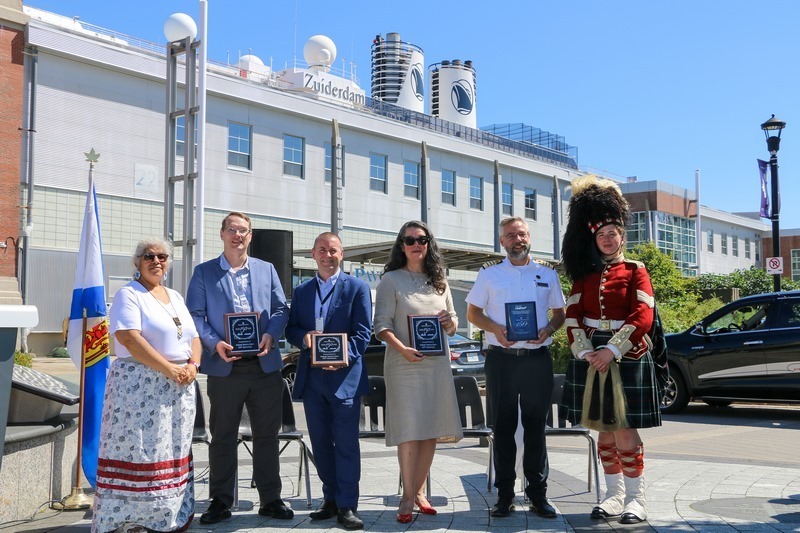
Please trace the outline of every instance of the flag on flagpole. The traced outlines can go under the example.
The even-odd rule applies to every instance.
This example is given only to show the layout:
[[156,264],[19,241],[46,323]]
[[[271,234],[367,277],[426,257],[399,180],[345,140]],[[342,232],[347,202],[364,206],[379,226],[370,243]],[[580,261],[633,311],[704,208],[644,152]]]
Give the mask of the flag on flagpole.
[[[67,349],[74,363],[80,370],[82,353],[85,358],[84,389],[82,404],[83,427],[81,460],[84,474],[91,486],[95,488],[98,457],[98,450],[103,398],[109,362],[109,339],[104,286],[104,280],[97,200],[93,179],[93,162],[90,157],[89,186],[79,250],[71,305]],[[83,338],[83,323],[84,311],[87,318],[86,334]]]
[[757,159],[761,184],[761,194],[760,217],[765,218],[770,218],[769,209],[769,199],[767,195],[767,180],[766,178],[768,162],[758,159]]

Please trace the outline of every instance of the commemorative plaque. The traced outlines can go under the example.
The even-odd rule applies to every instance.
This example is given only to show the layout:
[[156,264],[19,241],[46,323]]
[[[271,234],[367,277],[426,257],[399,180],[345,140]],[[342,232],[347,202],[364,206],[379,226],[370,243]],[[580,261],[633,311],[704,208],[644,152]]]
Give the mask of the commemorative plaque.
[[349,365],[347,333],[318,333],[312,335],[311,360],[312,367],[345,367]]
[[419,352],[426,355],[443,355],[445,351],[444,339],[441,325],[437,315],[408,315],[409,331],[409,335],[411,346]]
[[234,356],[247,357],[255,356],[261,351],[259,347],[261,337],[259,329],[259,312],[244,312],[242,313],[228,313],[224,315],[224,319],[226,332],[226,342],[233,347],[230,351],[230,355]]
[[524,341],[537,339],[539,335],[536,312],[536,303],[532,302],[514,302],[505,304],[506,318],[507,340],[512,341]]

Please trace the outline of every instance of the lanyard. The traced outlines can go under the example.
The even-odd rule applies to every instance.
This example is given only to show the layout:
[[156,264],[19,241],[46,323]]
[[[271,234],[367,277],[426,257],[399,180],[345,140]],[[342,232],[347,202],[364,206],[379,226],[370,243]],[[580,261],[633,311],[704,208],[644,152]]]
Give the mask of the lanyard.
[[319,278],[316,278],[317,284],[316,290],[320,301],[320,306],[319,317],[322,318],[323,316],[323,309],[326,303],[331,297],[335,287],[332,287],[325,297],[323,298],[321,294],[321,286]]

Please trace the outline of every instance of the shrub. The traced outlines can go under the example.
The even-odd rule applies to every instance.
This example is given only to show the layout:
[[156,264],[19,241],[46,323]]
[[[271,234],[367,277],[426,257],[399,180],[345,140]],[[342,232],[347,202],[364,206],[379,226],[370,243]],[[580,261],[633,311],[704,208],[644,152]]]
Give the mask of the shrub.
[[69,353],[65,347],[54,347],[48,354],[49,357],[58,358],[69,358]]
[[25,352],[21,351],[15,351],[14,356],[14,364],[30,368],[34,365],[32,365],[33,358],[35,354]]

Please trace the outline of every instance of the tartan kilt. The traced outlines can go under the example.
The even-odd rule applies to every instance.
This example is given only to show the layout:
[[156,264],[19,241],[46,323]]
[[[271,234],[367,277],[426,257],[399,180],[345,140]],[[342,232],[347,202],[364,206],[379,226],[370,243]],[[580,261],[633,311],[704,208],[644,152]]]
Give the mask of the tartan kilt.
[[[640,359],[636,360],[623,357],[619,364],[627,408],[627,419],[629,428],[644,428],[661,426],[661,416],[654,364],[650,353],[646,352]],[[561,402],[559,406],[559,416],[568,420],[573,424],[580,424],[582,413],[583,399],[589,363],[571,356],[569,362]]]

